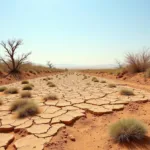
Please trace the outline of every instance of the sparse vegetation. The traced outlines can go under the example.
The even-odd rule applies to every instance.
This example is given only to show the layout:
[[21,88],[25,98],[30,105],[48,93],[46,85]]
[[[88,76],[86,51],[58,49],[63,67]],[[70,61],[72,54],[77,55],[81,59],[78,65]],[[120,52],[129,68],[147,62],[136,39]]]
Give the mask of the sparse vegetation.
[[18,89],[14,87],[10,87],[12,88],[9,88],[5,90],[5,94],[17,94],[18,93]]
[[111,88],[115,88],[116,86],[116,85],[112,83],[107,85],[109,86],[107,87]]
[[24,99],[20,99],[22,100],[17,100],[13,102],[10,108],[11,111],[16,111],[19,118],[27,117],[28,116],[32,116],[38,113],[39,111],[39,109],[37,105],[33,101]]
[[18,99],[20,100],[16,100],[11,104],[10,108],[10,111],[15,111],[21,108],[29,102],[25,99]]
[[21,94],[21,98],[31,98],[31,93],[28,91],[23,91]]
[[54,94],[48,94],[48,95],[44,97],[44,101],[51,100],[57,100],[59,98]]
[[7,88],[3,86],[4,87],[0,87],[0,92],[4,92]]
[[25,80],[20,83],[24,84],[29,84],[29,81]]
[[142,140],[145,136],[147,132],[147,130],[144,124],[134,119],[122,119],[115,123],[110,126],[110,136],[116,141],[120,143],[129,142],[138,140]]
[[49,87],[56,87],[56,85],[52,82],[49,81],[47,84]]
[[99,80],[95,77],[93,77],[92,80],[94,82],[99,82]]
[[140,52],[135,54],[133,53],[129,53],[126,55],[126,59],[127,67],[128,71],[132,73],[145,72],[149,67],[150,69],[150,54],[149,49],[144,49],[144,50]]
[[37,104],[32,101],[29,102],[28,100],[28,103],[22,107],[23,108],[18,109],[17,114],[18,118],[23,118],[29,116],[33,116],[39,113],[39,109]]
[[23,89],[24,90],[32,90],[33,86],[30,84],[28,84],[24,86]]
[[106,83],[106,81],[104,80],[102,80],[101,83]]
[[134,94],[132,90],[128,89],[121,89],[120,92],[121,95],[129,96],[133,96]]

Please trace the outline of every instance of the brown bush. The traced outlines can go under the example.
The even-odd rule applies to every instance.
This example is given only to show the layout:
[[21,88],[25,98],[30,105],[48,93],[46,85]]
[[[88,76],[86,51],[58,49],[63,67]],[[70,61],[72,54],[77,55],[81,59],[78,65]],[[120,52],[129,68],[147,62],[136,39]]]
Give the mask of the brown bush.
[[51,100],[57,100],[58,98],[56,95],[52,94],[48,94],[48,95],[44,97],[44,101]]
[[13,87],[5,90],[5,94],[17,94],[18,93],[18,89]]
[[127,70],[132,73],[145,72],[149,67],[150,69],[150,54],[149,49],[145,49],[147,50],[144,49],[144,50],[138,53],[134,54],[135,53],[128,53],[126,56]]

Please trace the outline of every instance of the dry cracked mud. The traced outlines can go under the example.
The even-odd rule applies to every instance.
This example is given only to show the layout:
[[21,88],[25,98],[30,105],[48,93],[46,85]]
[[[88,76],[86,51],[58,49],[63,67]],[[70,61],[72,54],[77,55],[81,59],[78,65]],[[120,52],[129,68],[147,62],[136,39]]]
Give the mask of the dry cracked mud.
[[[116,83],[116,87],[112,88],[111,89],[108,85],[115,82],[106,79],[105,78],[106,83],[96,82],[92,82],[92,76],[87,76],[87,79],[84,79],[84,75],[77,72],[73,73],[65,73],[51,76],[51,80],[57,87],[49,87],[46,80],[43,80],[45,77],[29,80],[34,86],[32,92],[32,96],[31,100],[35,101],[39,106],[41,111],[42,112],[35,116],[22,119],[17,119],[13,113],[8,110],[12,102],[17,99],[20,99],[20,94],[19,94],[22,90],[23,85],[19,82],[7,85],[5,87],[16,87],[20,90],[18,94],[1,94],[0,99],[4,102],[0,107],[0,145],[0,150],[9,149],[10,145],[12,145],[13,149],[22,150],[43,150],[46,143],[50,143],[51,139],[56,135],[59,130],[67,125],[69,125],[79,118],[86,116],[86,112],[92,113],[96,115],[100,115],[106,113],[110,113],[114,111],[123,109],[125,105],[131,102],[141,102],[149,100],[149,93],[145,91],[129,87]],[[135,96],[123,96],[118,93],[123,88],[127,88],[133,90]],[[43,101],[43,98],[50,93],[57,95],[58,100],[53,100]],[[27,134],[16,139],[15,133],[22,129],[26,130]],[[103,78],[98,78],[99,81],[105,80]]]

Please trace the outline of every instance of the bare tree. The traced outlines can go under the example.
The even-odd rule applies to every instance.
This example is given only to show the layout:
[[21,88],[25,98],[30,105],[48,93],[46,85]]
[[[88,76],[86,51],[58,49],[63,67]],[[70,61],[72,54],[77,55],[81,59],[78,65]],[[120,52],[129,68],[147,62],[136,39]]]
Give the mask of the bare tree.
[[48,60],[47,64],[50,69],[54,68],[53,64],[49,61]]
[[8,68],[10,73],[12,73],[19,72],[19,70],[22,64],[26,61],[28,57],[31,53],[31,52],[24,54],[23,53],[20,57],[19,55],[18,58],[15,58],[16,54],[16,51],[19,46],[23,44],[22,40],[18,39],[20,40],[9,40],[6,42],[1,41],[0,45],[4,48],[6,55],[4,55],[8,58],[2,58],[4,57],[0,56],[0,61],[2,61],[7,67]]
[[122,63],[118,60],[117,59],[115,60],[117,64],[119,69],[121,69],[123,67]]

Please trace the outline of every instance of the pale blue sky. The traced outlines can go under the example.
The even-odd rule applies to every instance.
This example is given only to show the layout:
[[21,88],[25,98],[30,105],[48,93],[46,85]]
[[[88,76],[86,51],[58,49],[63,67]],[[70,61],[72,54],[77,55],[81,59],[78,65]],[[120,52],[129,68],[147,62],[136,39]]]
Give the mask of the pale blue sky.
[[[141,49],[145,46],[150,48],[150,0],[0,0],[0,40],[6,40],[9,38],[22,38],[25,44],[21,47],[20,52],[25,51],[33,51],[30,60],[37,63],[45,64],[47,60],[51,60],[55,64],[77,64],[84,65],[107,64],[115,63],[114,59],[123,60],[124,54],[130,51],[137,51]],[[0,48],[0,53],[2,53],[2,48]]]

